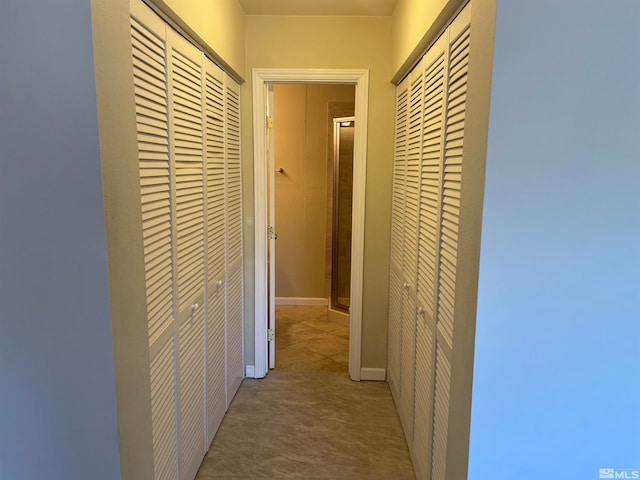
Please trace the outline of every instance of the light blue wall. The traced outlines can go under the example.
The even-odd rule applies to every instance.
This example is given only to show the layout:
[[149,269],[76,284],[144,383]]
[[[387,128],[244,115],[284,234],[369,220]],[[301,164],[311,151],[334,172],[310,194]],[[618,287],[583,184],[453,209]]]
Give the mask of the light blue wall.
[[633,0],[499,0],[498,4],[481,259],[473,397],[469,479],[474,480],[598,479],[598,468],[640,467],[640,2]]
[[114,480],[120,477],[106,255],[89,1],[79,0],[2,0],[0,7],[0,478],[4,480]]

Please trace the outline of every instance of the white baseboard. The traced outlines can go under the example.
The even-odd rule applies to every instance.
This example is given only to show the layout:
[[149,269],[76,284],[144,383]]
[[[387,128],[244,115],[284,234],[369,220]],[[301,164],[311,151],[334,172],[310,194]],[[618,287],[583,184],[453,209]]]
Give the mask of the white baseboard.
[[361,368],[361,381],[386,381],[386,368]]
[[276,305],[299,306],[328,306],[328,298],[319,298],[297,297],[275,297]]
[[335,323],[348,327],[350,326],[350,314],[346,313],[336,310],[329,308],[328,313],[328,320]]
[[255,378],[255,366],[253,365],[246,365],[245,370],[245,378]]

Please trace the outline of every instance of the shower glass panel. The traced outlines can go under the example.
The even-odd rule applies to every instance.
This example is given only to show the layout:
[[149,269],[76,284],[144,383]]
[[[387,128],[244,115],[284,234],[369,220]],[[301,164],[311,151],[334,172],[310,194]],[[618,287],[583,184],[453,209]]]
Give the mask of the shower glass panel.
[[354,117],[334,118],[334,152],[333,239],[332,245],[331,304],[332,308],[348,313],[350,305],[351,261],[353,165],[353,158],[355,121]]

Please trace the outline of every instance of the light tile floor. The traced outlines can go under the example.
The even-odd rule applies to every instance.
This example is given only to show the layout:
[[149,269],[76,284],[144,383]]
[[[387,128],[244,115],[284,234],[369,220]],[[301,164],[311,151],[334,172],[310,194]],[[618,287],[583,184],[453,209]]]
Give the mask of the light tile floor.
[[262,480],[271,479],[396,480],[415,479],[406,444],[388,386],[383,382],[352,382],[348,376],[348,327],[327,321],[326,307],[277,307],[276,322],[276,369],[270,371],[265,379],[244,381],[230,407],[197,475],[197,480],[215,479]]

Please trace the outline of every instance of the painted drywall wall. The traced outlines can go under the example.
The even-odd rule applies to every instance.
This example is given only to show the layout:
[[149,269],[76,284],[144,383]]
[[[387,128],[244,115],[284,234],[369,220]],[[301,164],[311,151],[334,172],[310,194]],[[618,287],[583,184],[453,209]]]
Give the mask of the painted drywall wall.
[[245,78],[245,15],[243,9],[236,0],[150,0],[160,9],[195,38],[206,46],[227,71],[240,79]]
[[640,468],[640,194],[640,145],[637,141],[640,105],[640,3],[631,1],[509,1],[498,2],[479,288],[469,473],[469,479],[599,478],[599,468]]
[[92,44],[90,3],[78,0],[20,2],[11,0],[2,4],[0,19],[0,65],[0,248],[0,468],[0,477],[13,480],[52,479],[84,480],[90,478],[109,480],[120,478],[112,340]]
[[331,133],[328,123],[328,107],[331,102],[353,102],[355,98],[355,87],[347,85],[282,85],[274,85],[274,135],[276,168],[284,168],[284,173],[275,175],[275,225],[278,238],[276,245],[276,297],[287,297],[328,298],[329,292],[325,281],[326,271],[325,251],[327,244],[326,218],[328,214],[327,196],[328,140]]
[[434,0],[430,1],[418,0],[399,0],[392,17],[393,23],[393,44],[391,66],[392,64],[392,75],[395,81],[400,81],[424,53],[431,42],[436,39],[436,35],[443,30],[456,13],[468,0]]
[[[389,254],[393,126],[394,106],[394,87],[389,83],[391,50],[391,17],[340,17],[246,16],[247,73],[253,68],[340,68],[347,69],[365,68],[370,70],[368,152],[366,188],[366,197],[362,361],[362,367],[381,368],[386,366]],[[253,201],[252,93],[249,81],[242,88],[243,167],[245,223],[245,252],[254,252]],[[246,321],[245,348],[246,363],[252,364],[254,356],[254,265],[249,253],[245,258],[245,317]]]

